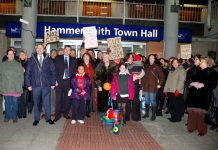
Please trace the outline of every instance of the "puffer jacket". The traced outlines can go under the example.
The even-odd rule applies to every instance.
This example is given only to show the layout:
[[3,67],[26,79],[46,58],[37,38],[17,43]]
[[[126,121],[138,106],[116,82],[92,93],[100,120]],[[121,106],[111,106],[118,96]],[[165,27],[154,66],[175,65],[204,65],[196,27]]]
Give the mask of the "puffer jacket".
[[37,58],[37,54],[35,53],[34,55],[33,53],[28,63],[27,68],[25,74],[25,82],[27,87],[43,87],[54,86],[56,82],[56,77],[55,66],[54,66],[53,62],[49,56],[44,53],[44,57],[43,61],[42,66],[41,68],[39,62]]
[[[71,79],[71,87],[72,91],[71,98],[73,100],[79,100],[81,96],[79,95],[82,91],[83,90],[79,88],[78,83],[76,76],[75,74]],[[86,101],[91,99],[91,82],[89,76],[86,74],[84,74],[84,89],[82,89],[86,92],[84,96],[83,97],[84,100]]]

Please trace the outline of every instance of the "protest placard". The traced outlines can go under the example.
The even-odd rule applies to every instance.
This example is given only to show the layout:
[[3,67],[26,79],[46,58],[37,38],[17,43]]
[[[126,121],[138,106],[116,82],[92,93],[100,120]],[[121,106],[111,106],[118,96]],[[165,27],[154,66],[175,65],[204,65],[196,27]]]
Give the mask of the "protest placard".
[[188,59],[191,58],[191,54],[192,52],[191,48],[191,44],[186,44],[184,45],[180,45],[180,51],[181,55],[180,53],[180,58],[184,59]]
[[110,60],[119,59],[119,58],[123,58],[124,56],[123,50],[121,42],[121,37],[116,37],[114,38],[109,38],[107,39],[108,47],[110,50],[109,57],[110,55]]
[[85,45],[85,49],[97,48],[98,47],[97,32],[96,27],[94,26],[90,26],[92,27],[84,27],[83,30],[84,41]]
[[53,30],[49,32],[45,32],[44,35],[44,45],[46,45],[46,44],[55,42],[59,41],[59,32],[57,30]]

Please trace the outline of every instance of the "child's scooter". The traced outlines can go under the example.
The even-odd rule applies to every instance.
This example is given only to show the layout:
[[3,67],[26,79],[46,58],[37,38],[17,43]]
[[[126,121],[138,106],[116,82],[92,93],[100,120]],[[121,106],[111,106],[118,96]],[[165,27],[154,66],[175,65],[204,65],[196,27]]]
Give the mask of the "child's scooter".
[[103,128],[106,125],[112,125],[112,129],[110,131],[111,133],[118,134],[120,130],[120,129],[123,125],[122,117],[121,112],[121,110],[119,109],[113,109],[111,108],[107,110],[106,114],[103,118],[102,122]]

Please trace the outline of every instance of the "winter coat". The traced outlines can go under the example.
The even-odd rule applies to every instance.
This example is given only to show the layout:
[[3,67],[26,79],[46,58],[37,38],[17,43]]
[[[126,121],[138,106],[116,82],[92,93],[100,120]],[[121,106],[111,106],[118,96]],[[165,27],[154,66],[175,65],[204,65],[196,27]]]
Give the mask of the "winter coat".
[[42,66],[41,68],[39,62],[37,58],[37,53],[33,54],[28,62],[27,68],[25,74],[25,78],[26,86],[29,87],[43,87],[54,86],[56,82],[56,76],[55,67],[52,60],[51,59],[48,55],[44,54],[43,53],[44,57],[43,61]]
[[187,74],[185,84],[188,85],[190,84],[195,76],[195,73],[196,75],[198,71],[201,70],[200,66],[195,66],[194,64],[194,66],[190,68],[187,72]]
[[200,109],[208,110],[210,105],[210,97],[212,93],[212,91],[215,87],[216,85],[217,77],[218,77],[215,71],[212,69],[208,67],[204,69],[197,72],[192,78],[193,79],[192,82],[197,82],[205,84],[203,85],[205,86],[199,89],[198,89],[192,86],[190,86],[188,96],[187,94],[187,99],[186,103],[187,107],[202,108]]
[[[157,93],[158,89],[157,86],[160,85],[161,87],[164,81],[164,74],[160,66],[159,66],[155,64],[149,66],[144,68],[145,75],[144,76],[142,79],[142,88],[143,92],[150,92]],[[158,82],[159,80],[159,84]]]
[[[112,82],[111,83],[111,90],[110,90],[112,98],[115,97],[116,97],[117,94],[119,94],[120,88],[118,82],[117,75],[118,74],[114,73]],[[133,75],[131,75],[129,76],[128,85],[128,91],[129,97],[127,97],[131,100],[135,99],[134,98],[135,93],[135,89],[133,79]]]
[[[213,89],[212,97],[213,105],[214,107],[218,107],[218,79],[216,79],[216,88]],[[217,66],[213,68],[216,72],[216,73],[218,77],[218,64]]]
[[24,82],[24,73],[23,68],[20,63],[15,60],[11,61],[7,60],[6,61],[0,64],[0,94],[19,94],[23,93],[23,87],[22,89]]
[[84,100],[90,100],[91,98],[91,82],[89,77],[86,73],[84,76],[84,89],[81,89],[78,87],[78,82],[75,74],[71,79],[71,87],[72,91],[71,96],[72,100],[78,100],[82,97],[79,95],[82,91],[83,90],[86,92],[84,96],[83,97]]
[[94,77],[97,87],[102,87],[105,82],[107,82],[111,83],[111,82],[113,78],[113,73],[116,73],[117,72],[117,68],[115,64],[116,63],[110,62],[110,63],[108,67],[109,68],[106,68],[104,63],[105,62],[101,61],[96,68],[95,71]]
[[169,72],[166,83],[164,88],[164,92],[169,92],[173,93],[177,90],[180,94],[183,94],[184,90],[184,85],[186,77],[186,72],[181,64],[179,67],[174,70],[169,71]]

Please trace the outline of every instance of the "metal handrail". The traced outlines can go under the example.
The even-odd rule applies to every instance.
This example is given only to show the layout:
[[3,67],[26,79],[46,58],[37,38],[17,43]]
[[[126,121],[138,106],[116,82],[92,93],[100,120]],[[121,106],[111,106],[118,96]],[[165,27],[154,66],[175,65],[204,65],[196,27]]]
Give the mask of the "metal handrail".
[[[124,19],[147,20],[164,20],[164,4],[155,4],[135,3],[125,2],[125,14],[124,11],[124,2],[110,1],[103,0],[101,1],[79,0],[38,0],[38,16],[53,16],[76,17],[91,17],[114,18]],[[181,6],[179,12],[179,17],[180,21],[188,22],[192,22],[205,23],[207,14],[207,6]],[[0,14],[4,14],[21,15],[22,0],[0,0]],[[217,7],[215,7],[213,11],[217,11]]]

